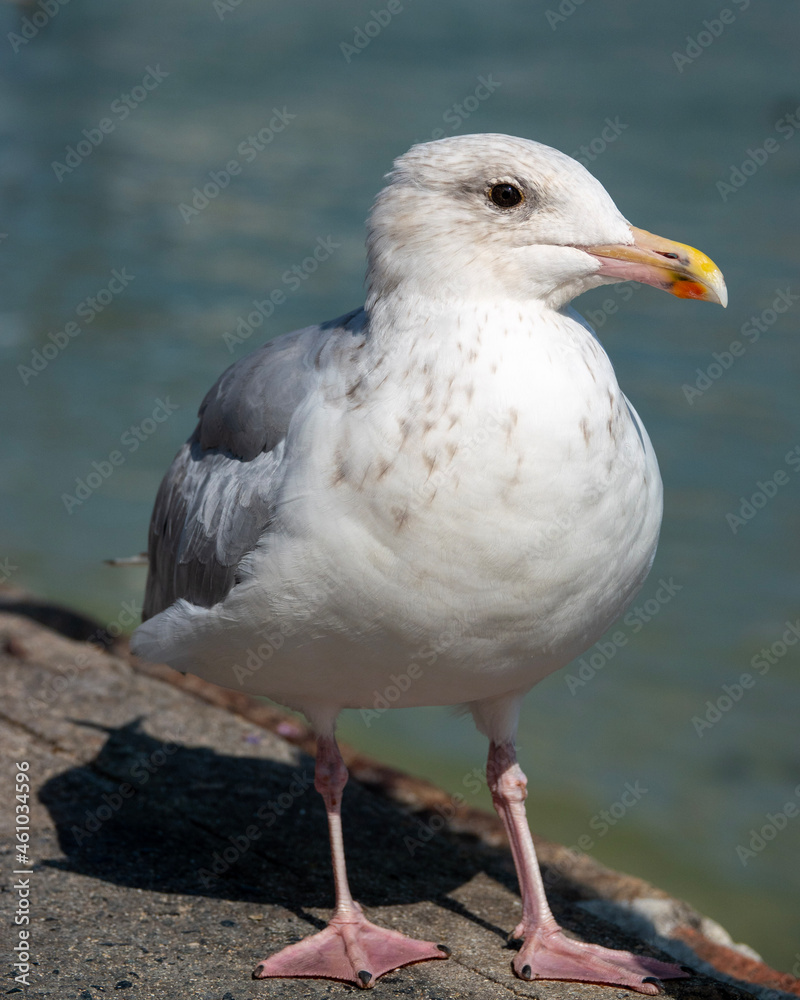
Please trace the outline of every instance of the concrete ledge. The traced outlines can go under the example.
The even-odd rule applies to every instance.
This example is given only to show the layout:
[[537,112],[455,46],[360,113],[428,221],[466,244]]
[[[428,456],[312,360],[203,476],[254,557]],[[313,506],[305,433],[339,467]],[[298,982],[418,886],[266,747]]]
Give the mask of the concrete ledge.
[[[304,727],[264,704],[167,669],[135,664],[122,642],[105,651],[84,641],[93,628],[83,617],[7,596],[0,618],[0,738],[8,791],[0,818],[5,890],[12,892],[15,868],[12,782],[15,761],[28,761],[31,784],[31,985],[17,983],[9,960],[4,970],[5,993],[21,991],[29,998],[93,998],[128,989],[130,997],[230,1000],[269,997],[330,997],[353,991],[350,986],[319,980],[251,981],[250,972],[259,959],[321,926],[333,901],[323,806],[313,788],[312,740]],[[354,894],[376,922],[445,943],[454,951],[451,960],[405,968],[380,979],[375,993],[385,998],[517,997],[605,1000],[636,995],[619,988],[548,981],[524,983],[512,975],[506,938],[521,910],[513,868],[496,818],[474,809],[454,809],[446,792],[346,750],[353,778],[345,793],[344,826]],[[537,841],[554,912],[568,930],[585,939],[680,961],[700,971],[697,977],[665,984],[668,996],[714,1000],[800,995],[797,981],[726,945],[723,930],[657,889],[541,839]],[[420,848],[420,824],[437,829]]]

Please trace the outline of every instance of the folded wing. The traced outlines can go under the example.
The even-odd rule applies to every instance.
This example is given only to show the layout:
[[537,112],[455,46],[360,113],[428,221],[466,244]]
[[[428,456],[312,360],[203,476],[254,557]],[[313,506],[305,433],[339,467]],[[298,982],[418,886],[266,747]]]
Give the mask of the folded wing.
[[360,309],[330,322],[290,333],[266,344],[227,369],[202,401],[197,428],[178,453],[159,488],[150,525],[148,549],[149,569],[143,613],[143,621],[161,612],[179,598],[206,608],[222,601],[235,582],[238,564],[269,528],[285,449],[285,438],[293,415],[314,384],[327,343],[341,334],[360,335],[365,317]]

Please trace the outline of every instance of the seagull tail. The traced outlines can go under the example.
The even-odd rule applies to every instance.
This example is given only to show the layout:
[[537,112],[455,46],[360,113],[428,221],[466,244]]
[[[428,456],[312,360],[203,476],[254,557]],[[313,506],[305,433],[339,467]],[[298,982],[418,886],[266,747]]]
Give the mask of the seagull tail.
[[187,669],[185,664],[193,659],[192,653],[199,638],[205,630],[203,626],[209,616],[209,609],[199,608],[180,598],[169,607],[146,621],[136,629],[131,638],[130,645],[131,651],[140,658],[151,663],[165,663],[179,670]]

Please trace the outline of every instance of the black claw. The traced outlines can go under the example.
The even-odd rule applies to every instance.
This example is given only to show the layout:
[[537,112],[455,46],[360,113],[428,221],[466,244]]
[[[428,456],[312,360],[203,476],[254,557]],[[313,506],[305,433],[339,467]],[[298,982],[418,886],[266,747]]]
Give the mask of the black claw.
[[652,976],[643,978],[643,983],[649,983],[653,984],[659,988],[659,992],[663,990],[663,983],[659,978]]
[[521,975],[524,980],[530,981],[532,977],[532,970],[530,965],[526,965],[522,967]]
[[450,948],[445,945],[440,944],[435,947],[439,950],[448,958],[452,953]]
[[691,975],[695,974],[694,970],[690,967],[685,965],[681,965],[680,967],[682,971]]
[[259,964],[253,971],[252,976],[253,979],[257,979],[260,978],[260,974],[263,970],[263,964]]
[[357,973],[358,977],[361,982],[363,986],[367,986],[372,978],[371,972],[364,970],[362,970]]

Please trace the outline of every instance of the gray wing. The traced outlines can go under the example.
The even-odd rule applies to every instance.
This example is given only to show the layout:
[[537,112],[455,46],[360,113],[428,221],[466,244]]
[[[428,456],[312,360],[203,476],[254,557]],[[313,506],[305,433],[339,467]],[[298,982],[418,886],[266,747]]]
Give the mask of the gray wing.
[[341,334],[359,337],[366,321],[362,308],[328,323],[296,331],[270,342],[228,367],[205,397],[199,411],[199,422],[193,434],[178,453],[158,490],[150,525],[148,549],[149,569],[142,620],[146,620],[181,598],[206,608],[220,602],[233,586],[239,561],[255,547],[271,520],[276,472],[283,456],[285,437],[292,415],[311,389],[324,347]]

